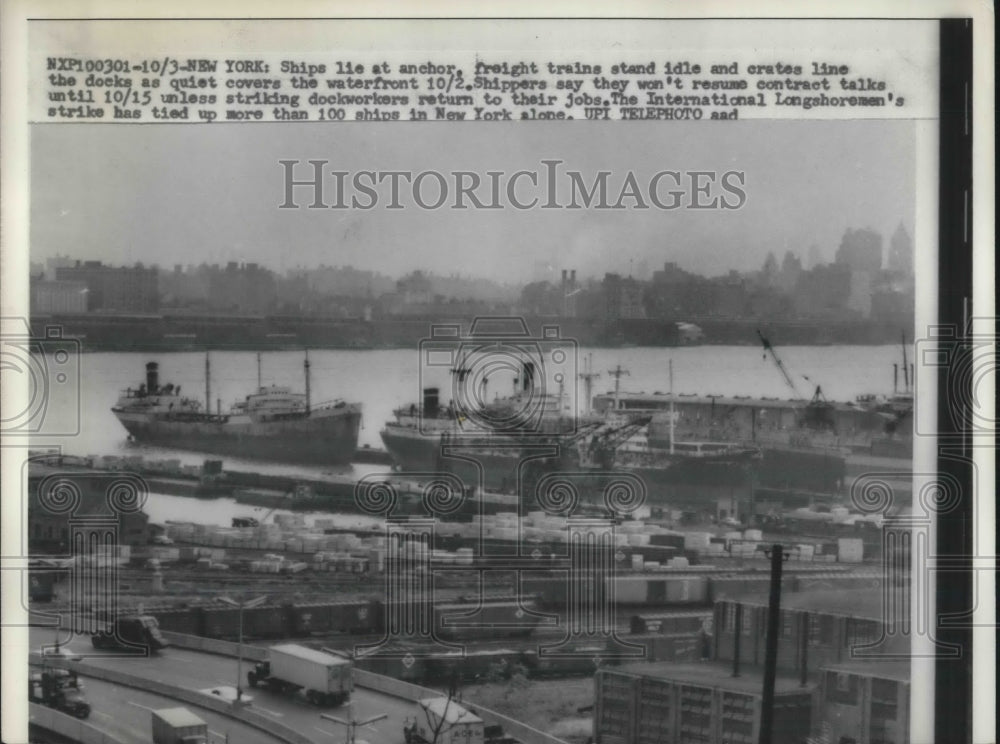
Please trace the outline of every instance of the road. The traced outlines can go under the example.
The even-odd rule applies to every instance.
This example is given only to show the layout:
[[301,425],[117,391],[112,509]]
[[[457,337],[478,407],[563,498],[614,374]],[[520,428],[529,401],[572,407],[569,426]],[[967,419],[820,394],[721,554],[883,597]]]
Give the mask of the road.
[[[182,706],[178,701],[126,687],[122,687],[96,679],[88,678],[83,681],[85,695],[93,708],[87,723],[127,744],[149,744],[151,733],[151,710]],[[275,738],[254,728],[214,712],[199,708],[193,711],[208,724],[211,744],[222,744],[227,741],[233,744],[274,744]]]
[[[321,709],[306,703],[304,699],[279,695],[265,689],[244,689],[253,696],[252,709],[285,725],[319,744],[339,744],[347,739],[344,726],[320,718],[320,713],[325,712],[344,719],[365,719],[384,713],[388,718],[358,729],[358,738],[373,744],[401,744],[404,718],[414,714],[414,705],[408,701],[366,690],[355,690],[350,703],[337,708]],[[83,659],[85,664],[116,670],[184,688],[198,690],[235,686],[238,660],[174,647],[170,647],[160,654],[149,658],[130,657],[103,651],[104,656]],[[128,704],[129,699],[139,702],[144,693],[87,679],[87,695],[95,710],[120,719],[114,725],[133,726],[139,715],[145,721],[143,728],[149,730],[149,711]],[[54,630],[34,627],[30,632],[31,648],[36,651],[54,642]],[[88,637],[69,638],[63,630],[63,648],[81,654],[95,653]],[[197,712],[217,732],[224,733],[226,725],[241,726],[221,715],[199,708]],[[103,730],[119,736],[119,731],[108,728],[112,722],[93,714],[90,723]],[[256,739],[230,736],[232,742],[274,742],[272,738],[254,730]],[[108,706],[98,699],[107,686],[118,693],[109,697]],[[243,661],[243,683],[245,688],[246,673],[253,662]],[[136,741],[134,731],[123,741]],[[184,704],[174,701],[167,703],[167,707]],[[137,741],[149,742],[149,734],[144,738]]]

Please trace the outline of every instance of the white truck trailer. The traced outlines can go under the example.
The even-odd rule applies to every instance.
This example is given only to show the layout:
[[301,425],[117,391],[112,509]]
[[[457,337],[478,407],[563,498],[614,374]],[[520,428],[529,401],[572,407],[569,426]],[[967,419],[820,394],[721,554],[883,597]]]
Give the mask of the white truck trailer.
[[186,708],[182,707],[152,710],[152,738],[153,744],[206,744],[208,740],[208,733],[207,724],[197,716]]
[[484,744],[484,724],[483,720],[449,697],[424,698],[418,701],[419,710],[416,716],[404,722],[404,735],[406,744],[478,744]]
[[294,694],[302,691],[308,701],[316,705],[331,706],[339,705],[348,700],[353,689],[352,662],[348,659],[294,644],[283,644],[270,647],[267,661],[259,662],[248,674],[248,682],[251,688],[261,684],[286,694]]

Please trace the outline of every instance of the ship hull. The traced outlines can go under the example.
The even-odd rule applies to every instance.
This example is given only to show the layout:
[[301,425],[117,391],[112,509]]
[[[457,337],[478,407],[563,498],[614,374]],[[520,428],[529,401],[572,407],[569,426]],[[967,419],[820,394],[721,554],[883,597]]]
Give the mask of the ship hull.
[[356,451],[362,413],[356,408],[348,408],[305,418],[278,421],[229,423],[214,421],[176,421],[168,417],[117,409],[114,413],[122,425],[136,441],[161,446],[235,457],[301,464],[329,465],[348,463]]
[[482,488],[492,491],[513,492],[517,487],[523,456],[510,454],[515,450],[520,454],[523,443],[511,442],[511,449],[505,452],[492,445],[477,446],[473,441],[453,440],[445,445],[439,436],[424,435],[409,429],[398,427],[388,427],[381,432],[382,441],[397,467],[403,472],[416,474],[445,473],[457,476],[469,488]]
[[512,442],[507,449],[494,443],[477,446],[474,441],[462,443],[453,440],[443,444],[440,437],[424,435],[402,427],[388,427],[380,433],[386,448],[401,470],[411,473],[449,473],[457,476],[469,487],[483,486],[488,490],[520,493],[529,508],[543,508],[536,504],[543,479],[548,475],[563,474],[572,483],[581,502],[602,505],[609,486],[624,479],[641,481],[649,504],[664,504],[682,496],[682,500],[702,487],[729,489],[746,485],[749,481],[748,464],[753,457],[751,452],[732,456],[692,457],[663,455],[663,461],[655,466],[615,466],[605,469],[577,465],[560,458],[557,445],[549,443]]

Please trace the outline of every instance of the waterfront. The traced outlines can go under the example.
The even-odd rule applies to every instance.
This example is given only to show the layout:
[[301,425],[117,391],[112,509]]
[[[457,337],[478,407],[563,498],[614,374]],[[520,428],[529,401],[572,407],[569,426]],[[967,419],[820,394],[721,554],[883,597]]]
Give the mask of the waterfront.
[[[583,372],[586,364],[600,376],[593,384],[592,395],[614,389],[614,380],[608,371],[619,365],[630,374],[621,378],[622,391],[669,391],[668,360],[673,361],[676,394],[740,395],[788,398],[792,394],[771,360],[764,358],[758,346],[696,346],[678,348],[579,349],[577,372]],[[110,410],[122,389],[137,386],[143,378],[145,362],[154,360],[160,363],[160,381],[181,385],[186,395],[203,400],[205,396],[204,353],[90,353],[80,356],[79,433],[68,437],[36,437],[33,447],[61,447],[64,453],[78,455],[138,455],[152,459],[177,459],[186,464],[200,464],[208,455],[132,443]],[[379,431],[394,409],[418,399],[422,386],[440,386],[443,400],[451,399],[452,376],[447,367],[421,369],[418,351],[389,350],[385,351],[310,351],[312,400],[318,402],[339,398],[364,404],[359,446],[381,447]],[[809,396],[818,383],[829,400],[852,400],[859,394],[892,392],[892,365],[900,360],[900,347],[814,346],[777,349],[803,396]],[[257,383],[257,356],[251,352],[215,351],[211,353],[211,400],[221,402],[222,409],[254,390]],[[385,466],[356,464],[339,467],[309,467],[224,458],[226,468],[313,477],[329,471],[356,477],[385,470]],[[262,354],[262,383],[286,385],[299,392],[304,388],[303,353],[287,351]],[[46,424],[66,422],[75,415],[75,399],[71,387],[53,387]],[[490,377],[490,395],[508,393],[514,381],[498,373]],[[169,510],[153,515],[154,521],[184,518],[186,498],[179,501],[176,515]],[[228,524],[228,517],[253,509],[234,504],[212,522]],[[583,382],[577,379],[576,400],[581,411],[585,397]]]

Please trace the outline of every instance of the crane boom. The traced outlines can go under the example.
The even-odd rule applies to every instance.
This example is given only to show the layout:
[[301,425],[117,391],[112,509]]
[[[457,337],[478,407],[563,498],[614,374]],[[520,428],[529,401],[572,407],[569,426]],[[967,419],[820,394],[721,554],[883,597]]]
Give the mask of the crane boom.
[[790,375],[768,339],[764,336],[758,328],[757,333],[762,343],[765,354],[769,353],[777,367],[783,376],[785,381],[794,394],[797,399],[802,397]]

